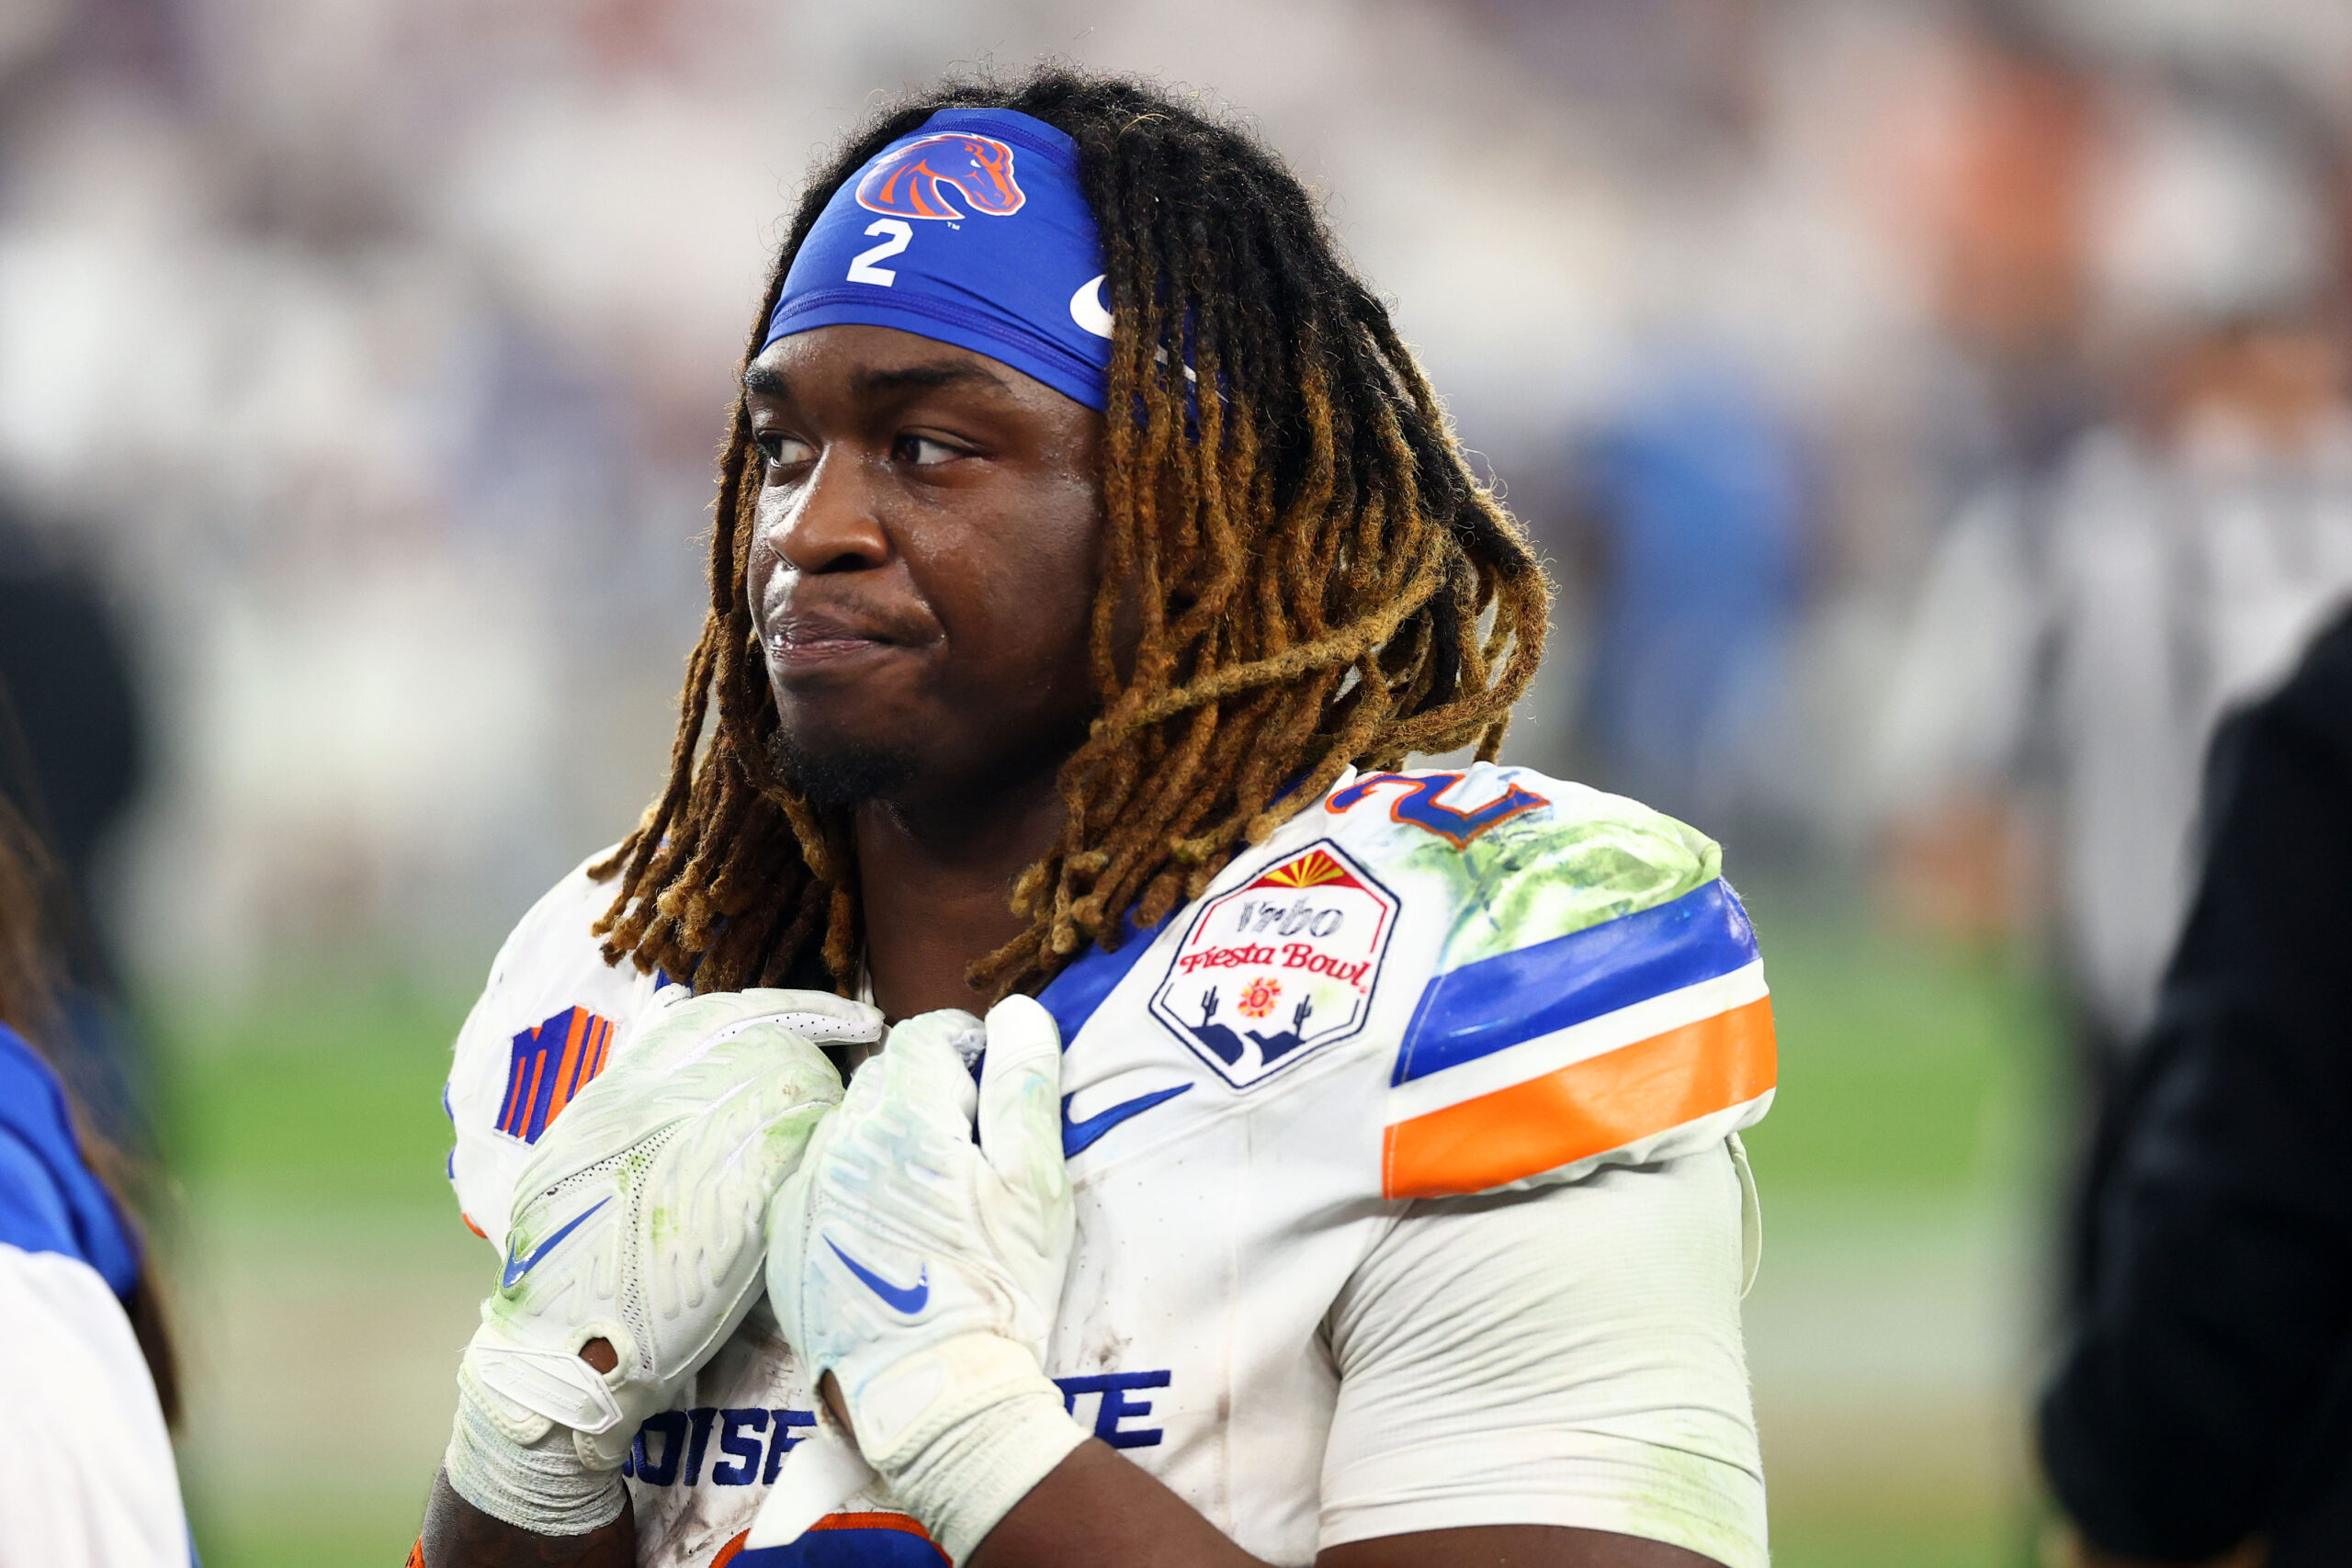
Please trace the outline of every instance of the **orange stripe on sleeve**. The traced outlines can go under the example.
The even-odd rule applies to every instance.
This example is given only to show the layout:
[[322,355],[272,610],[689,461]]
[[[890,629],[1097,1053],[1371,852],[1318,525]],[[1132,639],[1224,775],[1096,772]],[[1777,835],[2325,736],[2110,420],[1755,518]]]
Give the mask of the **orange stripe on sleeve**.
[[1603,1153],[1758,1097],[1776,1083],[1776,1047],[1770,998],[1758,999],[1498,1091],[1393,1125],[1385,1132],[1383,1193],[1391,1199],[1465,1194],[1480,1191]]
[[583,1009],[576,1007],[570,1010],[563,1047],[549,1106],[548,1120],[550,1124],[577,1091],[587,1044],[587,1036],[593,1017]]

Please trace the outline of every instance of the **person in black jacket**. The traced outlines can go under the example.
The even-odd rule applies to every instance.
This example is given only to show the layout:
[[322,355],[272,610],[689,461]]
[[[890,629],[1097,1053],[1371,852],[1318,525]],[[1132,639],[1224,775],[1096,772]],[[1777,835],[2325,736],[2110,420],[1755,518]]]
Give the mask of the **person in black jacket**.
[[2208,761],[2205,864],[2149,1038],[2109,1105],[2095,1150],[2081,1211],[2074,1334],[2041,1400],[2041,1444],[2049,1482],[2075,1529],[2077,1561],[2092,1568],[2140,1563],[2266,1563],[2271,1568],[2352,1562],[2352,615],[2323,632],[2289,683],[2222,727]]

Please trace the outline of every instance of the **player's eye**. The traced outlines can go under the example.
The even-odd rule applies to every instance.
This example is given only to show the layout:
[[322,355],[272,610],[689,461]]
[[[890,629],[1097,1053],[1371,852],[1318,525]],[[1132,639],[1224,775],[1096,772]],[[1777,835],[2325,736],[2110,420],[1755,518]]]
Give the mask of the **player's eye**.
[[756,434],[753,439],[765,462],[772,468],[803,465],[814,459],[815,450],[811,444],[800,438],[776,432]]
[[964,455],[961,450],[939,440],[917,434],[904,434],[898,439],[898,455],[900,460],[920,467],[934,466],[947,462]]

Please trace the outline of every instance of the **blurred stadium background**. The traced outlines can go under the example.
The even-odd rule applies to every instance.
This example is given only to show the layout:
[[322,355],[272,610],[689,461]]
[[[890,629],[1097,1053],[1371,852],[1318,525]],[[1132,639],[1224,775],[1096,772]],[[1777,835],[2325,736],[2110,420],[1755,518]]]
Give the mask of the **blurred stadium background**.
[[454,1361],[492,1269],[442,1184],[447,1046],[504,929],[549,881],[628,824],[656,781],[702,593],[698,544],[732,366],[778,229],[810,156],[887,93],[940,72],[1059,58],[1152,73],[1238,107],[1308,178],[1553,561],[1564,589],[1550,671],[1515,731],[1515,758],[1645,796],[1723,838],[1773,964],[1784,1094],[1753,1143],[1769,1240],[1748,1326],[1782,1564],[2026,1564],[2041,1529],[2025,1414],[2054,1297],[2062,1193],[2090,1089],[2137,1027],[2176,910],[2199,745],[2216,712],[2271,681],[2352,577],[2352,423],[2343,385],[2352,11],[2339,0],[13,0],[0,10],[0,655],[33,764],[0,785],[41,803],[93,915],[80,950],[83,1092],[130,1138],[161,1150],[163,1235],[195,1392],[181,1450],[204,1559],[215,1568],[399,1562],[447,1432]]

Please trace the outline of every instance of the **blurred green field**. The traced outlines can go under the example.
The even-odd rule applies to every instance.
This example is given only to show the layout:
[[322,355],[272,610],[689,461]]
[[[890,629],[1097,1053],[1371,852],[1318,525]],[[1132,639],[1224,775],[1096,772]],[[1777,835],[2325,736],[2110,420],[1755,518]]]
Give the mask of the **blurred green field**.
[[372,984],[345,982],[273,989],[265,1005],[250,1010],[185,1013],[166,1030],[166,1114],[171,1164],[193,1192],[308,1205],[342,1204],[446,1207],[449,1196],[441,1164],[450,1141],[439,1101],[451,1043],[471,998],[387,979]]
[[[1941,953],[1888,934],[1831,898],[1749,891],[1775,993],[1781,1054],[1781,1096],[1749,1144],[1767,1206],[1765,1272],[1749,1304],[1749,1338],[1774,1503],[1775,1562],[1784,1568],[2018,1568],[2024,1562],[2022,1382],[2036,1301],[2054,1030],[2045,995],[2031,979],[1992,959]],[[195,1392],[182,1453],[200,1550],[209,1568],[401,1562],[447,1431],[455,1359],[493,1269],[488,1247],[460,1228],[442,1171],[448,1132],[438,1104],[449,1043],[469,998],[457,991],[339,979],[280,987],[249,1011],[177,1010],[156,1032],[164,1064],[166,1153],[185,1193],[185,1215],[171,1249]]]
[[1745,1137],[1769,1196],[1859,1192],[1972,1201],[2014,1197],[2031,1201],[2047,1190],[2059,1044],[2055,1014],[2043,981],[2007,954],[1942,950],[1866,921],[1867,910],[1829,901],[1820,891],[1781,896],[1752,890],[1746,896],[1766,958],[1781,1050],[1781,1089],[1769,1119]]

